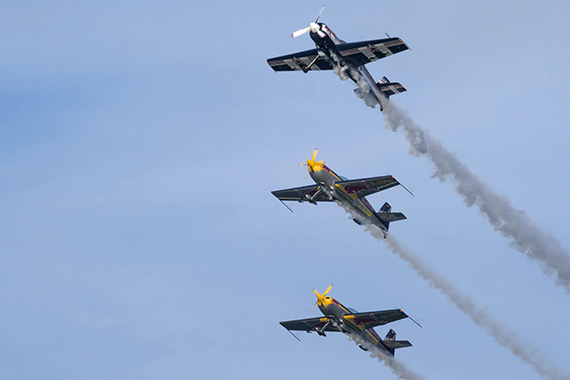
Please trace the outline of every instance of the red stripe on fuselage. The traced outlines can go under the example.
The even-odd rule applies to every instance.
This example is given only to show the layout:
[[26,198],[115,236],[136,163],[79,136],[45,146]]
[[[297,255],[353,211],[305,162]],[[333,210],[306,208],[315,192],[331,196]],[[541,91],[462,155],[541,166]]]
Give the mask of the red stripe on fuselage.
[[333,175],[337,180],[341,181],[341,179],[339,175],[338,175],[333,171],[325,165],[323,163],[323,169],[327,171],[329,173]]

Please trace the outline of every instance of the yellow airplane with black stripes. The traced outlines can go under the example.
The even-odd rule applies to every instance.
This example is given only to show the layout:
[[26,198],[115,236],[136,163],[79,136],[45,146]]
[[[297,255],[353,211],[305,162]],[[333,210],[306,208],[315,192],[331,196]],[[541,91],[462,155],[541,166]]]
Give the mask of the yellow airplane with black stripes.
[[408,318],[417,323],[400,309],[366,312],[360,313],[353,309],[346,307],[327,294],[332,288],[331,284],[323,294],[319,294],[315,288],[313,291],[317,297],[317,305],[325,317],[280,322],[289,332],[296,331],[316,332],[322,336],[326,336],[326,332],[342,332],[349,336],[358,343],[360,348],[366,351],[375,349],[386,355],[393,357],[396,349],[413,346],[408,340],[396,340],[396,332],[391,328],[384,339],[380,338],[373,327],[393,322],[401,319]]
[[400,185],[409,192],[406,188],[393,177],[389,175],[378,177],[350,180],[337,174],[325,165],[323,160],[316,162],[317,148],[313,153],[312,159],[308,159],[306,164],[308,168],[309,174],[316,183],[315,185],[272,191],[273,195],[281,201],[288,201],[309,202],[315,205],[319,202],[337,201],[352,211],[355,217],[352,219],[358,224],[373,224],[382,230],[386,239],[390,222],[406,219],[405,215],[400,212],[391,213],[391,207],[387,202],[376,212],[365,197],[366,196],[395,186]]

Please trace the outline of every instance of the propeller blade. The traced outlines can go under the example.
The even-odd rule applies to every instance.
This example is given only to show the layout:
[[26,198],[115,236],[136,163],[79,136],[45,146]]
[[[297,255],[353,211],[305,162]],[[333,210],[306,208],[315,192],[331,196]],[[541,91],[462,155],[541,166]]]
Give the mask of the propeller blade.
[[330,284],[322,295],[324,296],[334,287],[332,286],[334,285]]
[[313,161],[315,161],[318,151],[318,148],[316,148],[313,153],[312,160]]
[[310,31],[311,27],[307,27],[296,31],[291,34],[292,38],[295,38],[304,34]]
[[310,311],[316,306],[318,301],[317,301],[309,308],[309,312]]
[[318,301],[318,299],[319,295],[317,290],[316,289],[315,287],[313,290],[313,292],[317,297],[317,301],[313,304],[309,310],[311,310],[317,305]]
[[316,17],[315,23],[317,23],[324,10],[326,6],[327,5],[323,5],[319,13],[317,19]]

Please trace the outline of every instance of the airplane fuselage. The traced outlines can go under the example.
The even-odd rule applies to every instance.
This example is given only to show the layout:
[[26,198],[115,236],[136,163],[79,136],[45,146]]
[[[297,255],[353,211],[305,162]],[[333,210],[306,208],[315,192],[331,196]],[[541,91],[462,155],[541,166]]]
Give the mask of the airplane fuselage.
[[373,224],[382,230],[386,236],[388,230],[376,215],[376,213],[368,201],[365,197],[359,197],[357,193],[353,192],[348,192],[343,185],[339,184],[343,179],[335,173],[323,163],[322,167],[310,168],[309,173],[312,178],[319,186],[319,190],[328,195],[329,199],[335,199],[356,214],[355,222],[359,224]]
[[369,345],[373,345],[384,354],[389,356],[393,356],[393,353],[388,350],[387,347],[382,344],[382,340],[373,328],[361,328],[351,322],[350,317],[353,313],[333,298],[330,298],[330,301],[319,305],[318,306],[321,311],[329,320],[332,325],[337,328],[357,342],[363,350],[367,350]]
[[333,31],[324,24],[319,23],[320,29],[316,32],[310,32],[311,39],[315,42],[317,49],[328,57],[332,64],[340,67],[352,81],[361,87],[363,81],[367,84],[373,95],[382,109],[386,98],[378,88],[374,79],[364,65],[359,66],[355,66],[346,61],[338,51],[336,45],[345,43],[345,42],[337,38]]

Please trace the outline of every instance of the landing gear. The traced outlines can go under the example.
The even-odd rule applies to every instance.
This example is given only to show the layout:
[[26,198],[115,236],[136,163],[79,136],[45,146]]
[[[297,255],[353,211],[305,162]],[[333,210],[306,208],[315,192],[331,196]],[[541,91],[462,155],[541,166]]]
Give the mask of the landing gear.
[[306,66],[302,67],[302,71],[305,73],[307,73],[315,62],[320,58],[320,55],[316,54],[318,55],[312,60],[308,66]]

